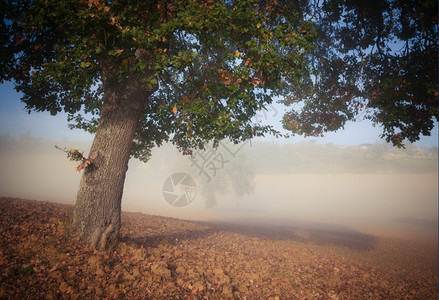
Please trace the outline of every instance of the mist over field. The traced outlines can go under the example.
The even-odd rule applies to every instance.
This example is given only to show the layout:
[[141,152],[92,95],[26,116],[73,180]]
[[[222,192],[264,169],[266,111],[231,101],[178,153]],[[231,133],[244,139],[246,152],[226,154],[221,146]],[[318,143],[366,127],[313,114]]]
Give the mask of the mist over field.
[[[209,148],[204,151],[194,151],[192,156],[182,156],[171,144],[154,150],[151,160],[146,164],[134,159],[130,163],[125,184],[122,205],[122,210],[172,217],[197,220],[225,220],[229,222],[288,224],[314,226],[338,225],[363,230],[386,232],[414,230],[434,236],[437,232],[438,190],[438,148],[417,148],[409,144],[406,150],[395,149],[383,143],[354,146],[322,145],[312,142],[293,144],[281,144],[254,142],[240,145],[222,143],[217,150]],[[18,139],[3,135],[0,139],[0,195],[74,204],[81,174],[73,170],[77,163],[69,161],[64,153],[55,149],[54,145],[78,149],[86,155],[90,147],[90,142],[64,140],[54,141],[25,136]],[[179,205],[169,202],[182,194],[186,194],[189,204]],[[177,180],[182,179],[192,177],[194,185],[178,184]]]

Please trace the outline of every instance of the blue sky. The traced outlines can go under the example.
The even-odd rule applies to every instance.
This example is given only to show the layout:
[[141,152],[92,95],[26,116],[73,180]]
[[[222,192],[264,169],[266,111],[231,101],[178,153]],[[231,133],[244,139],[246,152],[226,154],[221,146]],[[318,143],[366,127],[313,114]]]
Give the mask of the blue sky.
[[[41,137],[54,140],[65,138],[72,140],[92,140],[93,136],[81,130],[70,130],[67,125],[67,115],[63,114],[52,116],[47,112],[33,112],[29,115],[24,107],[24,103],[20,101],[20,95],[13,89],[13,84],[8,82],[0,85],[0,135],[8,134],[13,137],[17,137],[21,135],[28,134],[35,137]],[[294,137],[287,140],[270,137],[264,138],[269,141],[286,143],[314,140],[318,143],[331,143],[341,145],[358,145],[366,143],[374,143],[380,141],[379,136],[382,130],[378,127],[373,127],[371,122],[366,120],[358,122],[346,124],[345,129],[332,133],[328,133],[322,138],[312,138]],[[281,130],[280,120],[284,112],[284,106],[277,104],[264,115],[261,113],[259,117],[264,123],[272,124],[276,129]],[[436,125],[431,136],[423,137],[416,145],[422,147],[438,146],[438,126]]]

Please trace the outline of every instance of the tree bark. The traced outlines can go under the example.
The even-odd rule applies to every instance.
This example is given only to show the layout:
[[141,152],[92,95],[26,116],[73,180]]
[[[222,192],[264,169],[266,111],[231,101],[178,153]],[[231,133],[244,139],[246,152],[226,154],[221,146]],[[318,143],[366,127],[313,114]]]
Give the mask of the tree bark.
[[102,72],[102,80],[104,92],[103,103],[100,120],[88,158],[93,162],[85,169],[80,182],[71,230],[73,235],[93,248],[103,250],[110,248],[116,244],[119,236],[121,221],[121,202],[125,177],[127,170],[134,136],[147,101],[155,89],[148,89],[145,83],[140,80],[135,74],[122,82],[118,81],[116,67],[110,63],[103,63]]

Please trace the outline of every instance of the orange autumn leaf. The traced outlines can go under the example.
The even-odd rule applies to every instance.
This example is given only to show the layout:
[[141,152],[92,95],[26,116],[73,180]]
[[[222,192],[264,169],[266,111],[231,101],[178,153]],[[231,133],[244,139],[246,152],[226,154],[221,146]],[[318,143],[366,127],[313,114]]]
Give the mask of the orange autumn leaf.
[[257,78],[252,78],[251,81],[251,82],[255,88],[257,86],[262,82]]
[[234,82],[234,76],[229,72],[225,70],[221,70],[223,71],[218,71],[218,72],[220,76],[220,80],[223,84],[228,85],[232,83],[233,80]]
[[173,110],[172,110],[175,115],[178,111],[176,106],[174,106]]

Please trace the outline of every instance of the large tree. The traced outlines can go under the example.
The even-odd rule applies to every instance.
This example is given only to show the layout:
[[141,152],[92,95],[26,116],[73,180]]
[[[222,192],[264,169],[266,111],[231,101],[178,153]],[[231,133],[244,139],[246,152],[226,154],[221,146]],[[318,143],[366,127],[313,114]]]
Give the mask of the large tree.
[[297,134],[320,135],[325,131],[338,129],[361,114],[383,125],[383,136],[396,145],[402,145],[405,139],[416,141],[421,134],[428,135],[437,117],[437,1],[355,0],[302,1],[278,0],[156,0],[146,1],[124,0],[109,1],[99,0],[3,0],[0,5],[1,49],[0,80],[14,80],[28,111],[67,112],[72,125],[96,134],[80,184],[71,232],[95,248],[104,249],[114,245],[119,234],[122,191],[130,154],[147,162],[153,146],[159,146],[164,142],[172,142],[185,153],[210,141],[216,144],[224,138],[236,143],[267,133],[278,134],[272,127],[252,123],[252,117],[279,96],[290,109],[284,117],[284,127]]

